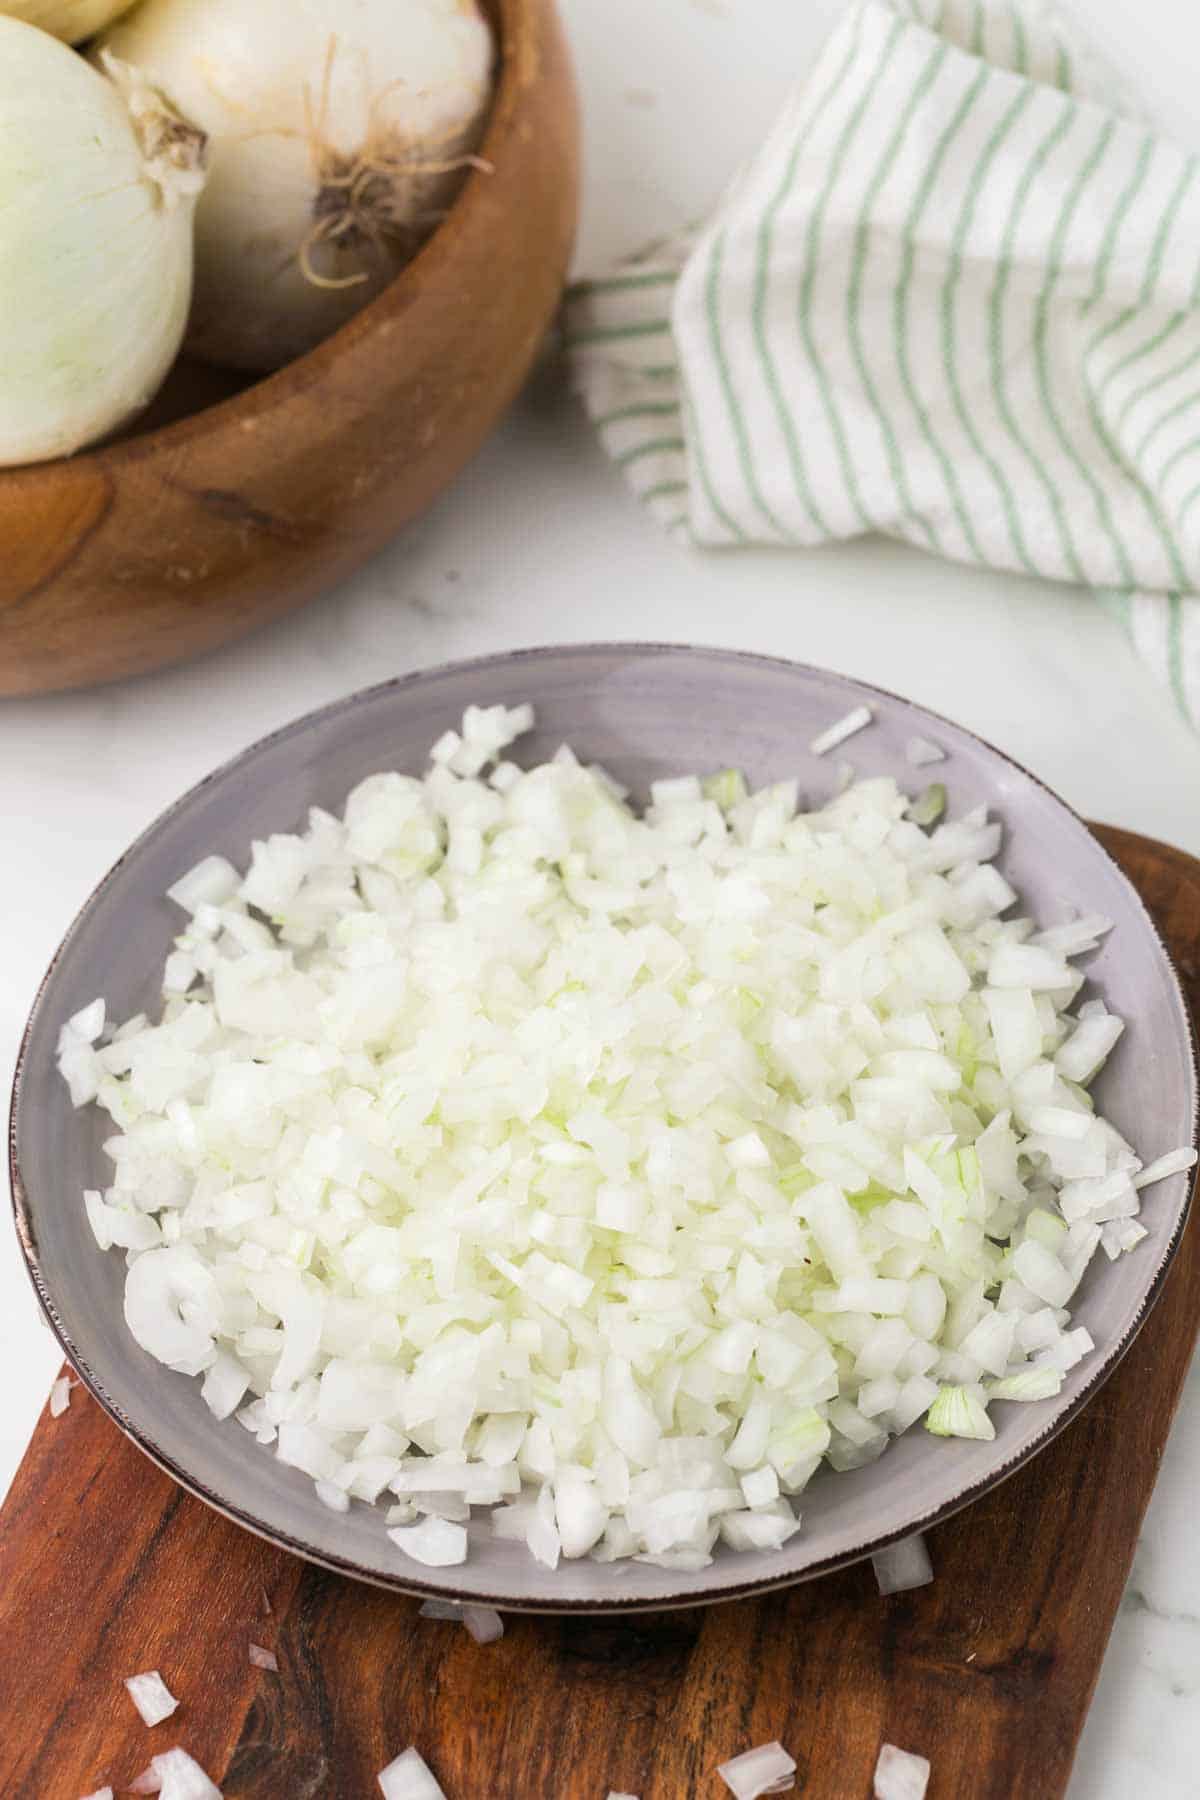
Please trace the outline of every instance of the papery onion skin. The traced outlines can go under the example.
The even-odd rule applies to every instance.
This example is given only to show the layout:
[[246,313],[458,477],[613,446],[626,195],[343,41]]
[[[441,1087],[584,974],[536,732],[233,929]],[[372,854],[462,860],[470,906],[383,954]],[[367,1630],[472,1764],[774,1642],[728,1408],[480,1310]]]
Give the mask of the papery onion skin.
[[143,86],[131,97],[143,111],[139,128],[120,89],[44,31],[0,15],[0,342],[0,467],[64,457],[112,433],[139,413],[153,396],[174,361],[185,327],[191,294],[193,193],[204,140],[173,120],[196,166],[176,188],[172,171],[149,165],[144,144],[147,96]]
[[250,371],[271,370],[309,351],[368,303],[409,260],[457,192],[468,155],[477,147],[490,98],[493,47],[490,29],[474,0],[320,0],[299,9],[287,0],[147,0],[102,39],[102,45],[144,71],[213,141],[210,177],[197,215],[196,287],[187,348],[203,361]]
[[110,25],[133,4],[133,0],[4,0],[0,13],[28,23],[71,45],[82,43]]

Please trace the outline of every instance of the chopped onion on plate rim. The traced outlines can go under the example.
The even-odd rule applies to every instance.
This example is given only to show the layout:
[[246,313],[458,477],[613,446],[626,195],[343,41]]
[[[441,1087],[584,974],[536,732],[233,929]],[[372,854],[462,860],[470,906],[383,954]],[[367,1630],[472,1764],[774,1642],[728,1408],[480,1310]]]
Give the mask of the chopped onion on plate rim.
[[920,735],[915,735],[907,741],[905,754],[907,762],[914,767],[926,766],[946,759],[946,751],[931,740]]
[[813,738],[809,745],[810,753],[817,756],[823,756],[872,723],[873,713],[869,706],[860,704]]

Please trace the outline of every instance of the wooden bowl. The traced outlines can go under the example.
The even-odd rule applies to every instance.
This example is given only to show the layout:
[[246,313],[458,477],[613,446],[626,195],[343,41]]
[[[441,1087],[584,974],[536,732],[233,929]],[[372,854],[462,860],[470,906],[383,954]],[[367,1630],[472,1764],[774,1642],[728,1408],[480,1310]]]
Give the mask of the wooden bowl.
[[185,363],[133,435],[68,460],[0,472],[0,694],[30,694],[112,680],[206,651],[296,607],[352,571],[433,500],[472,455],[518,392],[554,314],[567,270],[577,211],[578,121],[570,63],[552,0],[495,0],[500,56],[494,112],[481,150],[495,172],[471,172],[449,216],[402,274],[356,318],[313,352],[255,384]]

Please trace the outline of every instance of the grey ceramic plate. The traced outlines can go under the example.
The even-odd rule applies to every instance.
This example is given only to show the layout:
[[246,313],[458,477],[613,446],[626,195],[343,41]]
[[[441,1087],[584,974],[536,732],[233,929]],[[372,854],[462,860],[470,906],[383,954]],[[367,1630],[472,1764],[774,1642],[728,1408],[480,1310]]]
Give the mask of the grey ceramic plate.
[[1148,1159],[1195,1137],[1196,1076],[1185,1004],[1164,948],[1136,892],[1078,818],[1039,782],[970,734],[897,698],[815,669],[750,655],[645,644],[534,650],[441,668],[385,684],[300,720],[254,747],[191,791],[138,840],[95,892],[58,952],[33,1009],[19,1063],[12,1122],[12,1177],[19,1235],[42,1303],[66,1351],[95,1396],[146,1453],[195,1494],[276,1543],[353,1576],[403,1589],[536,1609],[638,1608],[722,1599],[821,1573],[947,1515],[1013,1471],[1066,1423],[1118,1362],[1158,1292],[1185,1219],[1191,1179],[1180,1175],[1147,1191],[1143,1216],[1150,1234],[1134,1253],[1111,1265],[1098,1256],[1077,1297],[1076,1315],[1098,1344],[1051,1403],[997,1405],[995,1442],[935,1441],[919,1428],[893,1444],[878,1463],[849,1474],[820,1473],[803,1497],[804,1527],[779,1554],[722,1554],[700,1574],[576,1560],[552,1573],[533,1563],[521,1545],[492,1542],[480,1525],[465,1567],[425,1572],[391,1546],[378,1513],[361,1506],[337,1516],[320,1504],[308,1479],[255,1447],[237,1422],[214,1423],[195,1382],[158,1366],[128,1336],[122,1318],[123,1258],[97,1252],[78,1196],[84,1187],[106,1185],[103,1116],[72,1111],[52,1065],[61,1021],[102,991],[115,1019],[157,1007],[156,976],[180,918],[163,893],[203,853],[217,851],[244,865],[251,838],[300,827],[310,803],[336,809],[359,778],[384,767],[419,772],[427,746],[472,703],[534,701],[539,730],[519,747],[528,760],[545,759],[564,738],[642,793],[656,776],[739,765],[754,783],[796,774],[810,800],[827,796],[836,769],[806,752],[814,733],[866,699],[876,722],[846,748],[861,774],[890,773],[915,789],[924,775],[905,764],[904,743],[915,732],[935,738],[950,754],[938,770],[956,811],[985,801],[1009,828],[1000,865],[1036,915],[1055,920],[1069,904],[1117,921],[1087,973],[1097,991],[1129,1024],[1096,1089],[1103,1109]]

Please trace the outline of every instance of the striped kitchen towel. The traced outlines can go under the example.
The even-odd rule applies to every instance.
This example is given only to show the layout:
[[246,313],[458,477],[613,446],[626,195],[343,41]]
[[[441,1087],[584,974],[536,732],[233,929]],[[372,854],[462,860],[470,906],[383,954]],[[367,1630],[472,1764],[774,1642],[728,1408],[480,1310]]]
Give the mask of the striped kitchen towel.
[[1200,191],[1196,159],[1127,115],[1104,74],[1073,51],[1053,17],[1018,0],[864,0],[851,8],[712,221],[573,289],[564,320],[574,377],[609,452],[665,527],[699,545],[817,544],[875,529],[958,560],[1089,584],[1120,612],[1136,644],[1194,723],[1200,724]]

